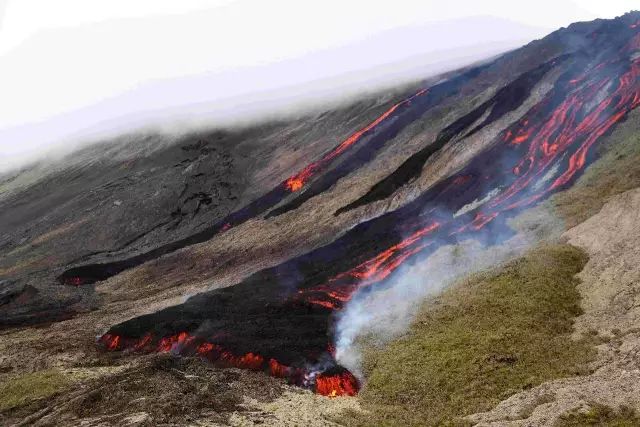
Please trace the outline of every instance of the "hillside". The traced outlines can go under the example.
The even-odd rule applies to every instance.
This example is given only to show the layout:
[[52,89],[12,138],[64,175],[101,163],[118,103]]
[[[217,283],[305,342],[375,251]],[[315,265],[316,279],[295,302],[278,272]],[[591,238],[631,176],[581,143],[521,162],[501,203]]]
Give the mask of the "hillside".
[[238,128],[203,131],[178,137],[150,134],[127,135],[85,148],[57,161],[41,162],[0,178],[0,421],[9,425],[242,425],[265,424],[412,425],[460,423],[486,425],[579,425],[587,417],[633,423],[639,410],[638,228],[640,165],[640,11],[614,19],[574,24],[490,61],[304,116]]

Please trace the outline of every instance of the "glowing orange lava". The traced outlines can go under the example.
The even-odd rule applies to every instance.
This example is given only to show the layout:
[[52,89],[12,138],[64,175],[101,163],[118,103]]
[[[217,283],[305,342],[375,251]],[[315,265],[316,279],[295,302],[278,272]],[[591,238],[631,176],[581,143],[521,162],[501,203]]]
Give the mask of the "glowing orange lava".
[[[298,290],[298,298],[311,304],[318,305],[333,310],[339,309],[350,300],[353,294],[359,289],[382,281],[398,268],[405,260],[429,246],[432,242],[421,242],[423,238],[438,229],[441,224],[434,222],[420,229],[398,243],[383,251],[373,258],[362,263],[350,270],[334,277],[324,284],[308,289]],[[344,285],[336,284],[344,279],[356,279],[355,283],[351,280]]]
[[338,374],[329,376],[319,375],[316,379],[316,393],[323,395],[332,397],[348,395],[348,396],[352,396],[356,395],[359,387],[357,379],[349,372],[345,372]]
[[286,181],[286,185],[289,190],[293,192],[297,191],[303,187],[304,185],[305,180],[308,179],[308,176],[303,177],[298,175],[299,176],[291,177]]
[[359,388],[358,380],[350,373],[346,371],[333,375],[325,375],[314,372],[308,372],[303,369],[287,366],[272,358],[267,362],[263,356],[252,352],[240,355],[236,355],[216,344],[208,342],[202,342],[196,337],[186,332],[182,332],[171,336],[163,337],[154,346],[152,337],[149,333],[137,340],[127,340],[117,335],[106,334],[99,338],[98,343],[108,351],[133,350],[139,352],[166,352],[180,349],[180,354],[190,352],[223,366],[259,371],[263,371],[274,377],[287,379],[295,384],[308,387],[313,387],[317,393],[330,396],[355,395]]
[[422,89],[410,97],[393,105],[387,110],[368,125],[352,134],[319,160],[310,164],[296,174],[288,178],[285,182],[285,186],[290,192],[295,192],[301,189],[311,177],[324,167],[330,162],[362,138],[367,133],[383,122],[393,114],[396,110],[402,106],[410,104],[412,100],[427,93],[427,89]]
[[[611,81],[608,75],[599,80],[585,84],[580,90],[572,93],[554,110],[549,119],[533,136],[529,144],[528,152],[514,169],[514,173],[519,176],[508,188],[490,202],[489,206],[495,213],[528,205],[568,182],[584,167],[589,148],[629,111],[640,105],[640,88],[637,81],[640,76],[640,61],[636,60],[631,63],[631,68],[618,79],[616,90],[600,102],[583,117],[580,117],[584,105],[591,100]],[[520,194],[541,176],[557,158],[578,141],[582,142],[569,158],[567,169],[548,186],[528,197],[520,198]],[[601,68],[602,63],[594,68]]]

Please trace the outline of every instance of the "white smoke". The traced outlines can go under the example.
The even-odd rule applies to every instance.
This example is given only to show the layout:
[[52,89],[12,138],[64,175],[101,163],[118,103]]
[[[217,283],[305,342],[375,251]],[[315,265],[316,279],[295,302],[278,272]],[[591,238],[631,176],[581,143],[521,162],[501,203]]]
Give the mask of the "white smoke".
[[[483,237],[498,231],[490,229],[476,238],[461,241],[454,245],[444,245],[426,258],[403,268],[395,274],[395,279],[381,289],[370,292],[361,292],[356,294],[339,315],[336,327],[336,361],[352,372],[361,382],[363,380],[361,347],[358,340],[365,339],[368,345],[381,345],[397,337],[406,331],[426,298],[437,294],[457,280],[472,273],[488,269],[521,255],[540,237],[535,235],[536,229],[526,222],[539,223],[541,218],[531,218],[527,220],[520,220],[526,224],[518,224],[518,229],[529,227],[498,245],[488,246]],[[545,210],[544,215],[547,221],[556,222]]]

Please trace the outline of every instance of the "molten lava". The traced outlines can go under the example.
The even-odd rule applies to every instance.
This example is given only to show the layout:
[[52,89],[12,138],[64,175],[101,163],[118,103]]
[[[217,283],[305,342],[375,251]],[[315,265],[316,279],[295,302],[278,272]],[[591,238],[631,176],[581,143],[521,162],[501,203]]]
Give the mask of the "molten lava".
[[265,372],[272,376],[286,379],[291,383],[303,387],[314,389],[317,393],[327,396],[355,395],[359,387],[358,381],[350,372],[343,370],[339,372],[324,374],[314,370],[310,371],[286,366],[272,358],[267,361],[263,356],[251,352],[241,355],[236,355],[216,344],[202,341],[201,339],[186,332],[183,332],[156,340],[148,333],[140,340],[128,340],[116,335],[106,334],[98,339],[98,344],[108,351],[124,350],[138,352],[173,352],[177,354],[198,356],[206,359],[223,367],[232,367]]
[[310,164],[296,174],[292,176],[285,181],[285,186],[289,191],[294,192],[300,190],[310,178],[325,168],[333,160],[357,142],[368,133],[375,130],[376,127],[392,116],[393,113],[401,107],[410,105],[412,100],[427,93],[427,89],[423,89],[408,98],[395,104],[366,126],[351,135],[332,150],[317,161]]
[[366,261],[346,272],[339,274],[323,285],[313,288],[298,291],[298,298],[312,304],[319,305],[331,309],[340,309],[359,288],[381,282],[397,269],[405,260],[425,248],[430,243],[420,243],[421,239],[434,231],[440,226],[435,222],[427,226],[423,227],[397,244],[392,246],[371,259]]
[[331,397],[342,396],[344,395],[353,396],[357,394],[359,387],[357,379],[349,372],[346,371],[342,373],[333,375],[320,375],[316,378],[315,387],[315,391],[319,394]]

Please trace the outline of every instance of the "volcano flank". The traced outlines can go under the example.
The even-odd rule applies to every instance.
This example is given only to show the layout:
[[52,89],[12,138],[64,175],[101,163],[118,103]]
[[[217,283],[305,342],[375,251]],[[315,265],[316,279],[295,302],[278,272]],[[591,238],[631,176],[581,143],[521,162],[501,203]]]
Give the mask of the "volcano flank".
[[[197,376],[197,369],[235,369],[258,383],[273,379],[326,396],[357,396],[368,377],[341,358],[341,338],[351,308],[377,294],[397,290],[409,272],[419,269],[446,248],[478,241],[483,250],[496,251],[520,236],[514,224],[569,191],[606,149],[616,149],[611,136],[622,126],[632,126],[640,99],[640,13],[633,12],[616,19],[574,24],[491,60],[324,111],[235,129],[196,132],[176,139],[160,135],[129,135],[79,150],[55,165],[36,164],[0,181],[0,253],[0,325],[6,338],[33,347],[38,367],[55,367],[51,354],[71,352],[64,360],[91,359],[90,364],[134,364],[164,354],[187,365],[159,370]],[[489,362],[502,366],[520,363],[515,355],[494,355]],[[9,371],[29,369],[26,361],[11,355]],[[221,412],[240,411],[237,401]],[[195,359],[205,362],[206,368],[189,365]],[[526,244],[550,238],[538,234]]]

